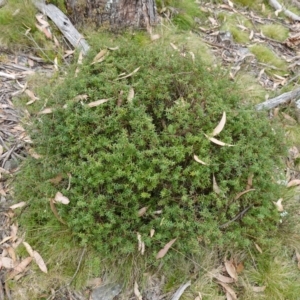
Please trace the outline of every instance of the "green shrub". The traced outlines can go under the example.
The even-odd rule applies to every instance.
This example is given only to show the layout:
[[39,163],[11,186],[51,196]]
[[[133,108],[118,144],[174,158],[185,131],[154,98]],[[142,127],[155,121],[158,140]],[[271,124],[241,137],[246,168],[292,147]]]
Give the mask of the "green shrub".
[[[96,52],[91,50],[77,77],[74,76],[75,66],[71,69],[66,79],[48,94],[48,105],[54,109],[53,114],[41,116],[30,130],[37,152],[43,156],[40,160],[28,159],[17,180],[16,191],[17,198],[30,199],[30,205],[23,217],[24,222],[32,227],[50,224],[56,222],[48,202],[58,190],[70,199],[70,205],[57,205],[59,214],[82,244],[88,243],[93,245],[102,253],[128,253],[137,249],[137,231],[141,234],[149,254],[156,253],[165,243],[177,237],[174,247],[185,253],[189,253],[191,246],[201,241],[207,244],[214,243],[219,245],[246,246],[252,239],[267,236],[269,230],[276,230],[278,214],[272,201],[278,198],[279,190],[273,175],[283,148],[282,135],[273,129],[264,113],[258,113],[242,104],[242,100],[233,84],[228,81],[228,76],[219,71],[208,72],[197,55],[194,64],[190,56],[184,57],[163,42],[145,45],[137,45],[123,36],[108,40],[106,46],[120,45],[119,50],[111,52],[102,63],[90,64]],[[211,133],[221,119],[224,110],[227,114],[227,123],[217,138],[234,147],[222,147],[211,142],[203,135]],[[245,191],[249,174],[253,174],[253,190],[236,199],[238,193]],[[229,221],[246,208],[250,208],[245,215],[224,228],[219,227]],[[65,178],[55,187],[48,180],[62,173]],[[105,98],[110,100],[97,107],[87,107],[89,102]],[[140,67],[134,75],[117,80],[120,73],[129,73]],[[136,91],[133,100],[127,102],[127,96],[131,87]],[[213,189],[213,175],[222,193],[216,194]],[[75,101],[73,97],[84,94],[89,96],[88,100]],[[193,159],[194,153],[209,165],[203,165]],[[138,210],[147,206],[147,212],[139,218]],[[67,190],[68,182],[67,172],[72,175],[71,188]],[[150,229],[155,229],[154,237],[150,237]]]

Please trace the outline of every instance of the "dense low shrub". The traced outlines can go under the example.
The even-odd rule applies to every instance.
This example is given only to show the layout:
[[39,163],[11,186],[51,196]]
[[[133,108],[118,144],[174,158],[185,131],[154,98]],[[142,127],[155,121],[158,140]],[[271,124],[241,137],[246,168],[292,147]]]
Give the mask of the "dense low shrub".
[[[31,135],[37,152],[43,156],[40,160],[29,159],[19,177],[16,192],[19,197],[30,199],[30,205],[24,217],[31,226],[41,226],[55,220],[48,201],[58,190],[70,199],[70,205],[57,205],[58,213],[73,233],[84,243],[92,244],[102,253],[113,251],[127,253],[137,249],[137,233],[140,233],[149,253],[156,253],[165,243],[177,237],[175,247],[186,254],[198,242],[246,246],[253,239],[267,235],[270,230],[276,229],[278,214],[272,201],[277,200],[279,191],[274,174],[284,147],[281,135],[264,113],[258,113],[243,104],[247,97],[220,71],[212,71],[205,67],[198,55],[194,62],[187,51],[185,57],[167,45],[150,44],[142,46],[123,37],[110,41],[111,46],[119,45],[119,50],[111,51],[102,63],[90,64],[97,51],[91,51],[76,78],[72,67],[66,79],[48,95],[48,103],[55,111],[51,114],[40,116],[31,129]],[[228,114],[224,130],[216,137],[234,147],[220,146],[211,142],[204,134],[210,134],[219,122],[224,111]],[[246,190],[247,180],[253,174],[253,190],[237,198],[238,194]],[[86,104],[99,99],[110,99],[105,103],[96,107],[90,107]],[[65,178],[55,186],[48,180],[62,173]],[[139,67],[138,71],[127,78],[119,79],[121,73],[128,74]],[[193,159],[194,154],[208,164],[204,166]],[[127,100],[131,87],[136,92],[132,100]],[[219,186],[220,194],[213,187],[213,176]],[[138,211],[144,207],[148,208],[143,216],[139,216]],[[72,176],[70,189],[68,190],[68,172]],[[88,95],[87,99],[78,100],[78,95]],[[247,209],[245,214],[233,220],[241,212]],[[154,236],[150,237],[150,229],[156,230]]]

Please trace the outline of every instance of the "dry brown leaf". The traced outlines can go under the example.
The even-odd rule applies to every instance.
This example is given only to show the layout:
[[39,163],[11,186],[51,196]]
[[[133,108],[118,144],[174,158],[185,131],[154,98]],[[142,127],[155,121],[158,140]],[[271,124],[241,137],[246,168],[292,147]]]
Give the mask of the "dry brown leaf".
[[231,299],[236,300],[237,300],[237,295],[236,295],[234,290],[229,286],[225,283],[218,281],[219,284],[225,289],[226,293],[227,300]]
[[31,246],[26,242],[24,240],[23,245],[25,246],[26,250],[31,257],[33,257],[33,250]]
[[37,114],[49,114],[53,112],[53,109],[51,108],[46,108],[44,109]]
[[14,263],[13,259],[6,257],[0,257],[0,266],[5,268],[8,269],[13,269],[14,267]]
[[284,210],[282,203],[283,199],[284,198],[280,198],[277,202],[273,201],[274,204],[279,212],[283,212]]
[[14,268],[9,274],[8,277],[8,279],[12,279],[17,275],[20,273],[22,273],[25,269],[30,263],[32,261],[32,257],[27,257],[16,266]]
[[218,273],[214,275],[214,279],[215,278],[221,282],[224,283],[232,283],[236,281],[234,279],[223,275],[219,273]]
[[66,205],[69,204],[70,200],[66,197],[61,194],[63,193],[57,192],[54,199],[55,202],[58,202]]
[[134,293],[138,300],[142,300],[142,296],[139,290],[139,288],[137,283],[135,280],[134,287]]
[[157,259],[163,258],[166,254],[170,248],[174,243],[177,239],[176,237],[175,239],[174,239],[169,242],[157,253],[156,258]]
[[139,208],[138,215],[139,217],[143,216],[146,212],[148,208],[149,207],[144,207],[140,209]]
[[226,123],[226,112],[223,112],[222,118],[221,119],[219,123],[215,129],[213,130],[212,135],[213,136],[215,136],[219,134],[223,129]]
[[234,200],[238,200],[241,196],[249,192],[254,191],[256,190],[254,189],[250,189],[246,190],[242,192],[238,193],[234,199]]
[[204,165],[208,165],[208,164],[199,159],[200,158],[196,155],[193,156],[193,157],[195,161],[199,163]]
[[213,190],[216,194],[220,194],[221,192],[221,191],[217,183],[214,174],[213,176]]
[[42,18],[45,16],[42,14],[36,14],[36,16],[35,16],[39,23],[44,26],[47,27],[49,27],[50,26],[48,22]]
[[237,264],[236,269],[237,274],[239,274],[244,270],[244,266],[243,262],[241,262]]
[[26,202],[22,201],[23,202],[20,202],[9,207],[9,208],[13,210],[19,208],[20,208],[26,205]]
[[63,175],[61,173],[57,175],[57,176],[53,178],[48,180],[49,182],[55,185],[59,184],[62,180],[63,179]]
[[223,146],[233,146],[235,145],[228,144],[218,140],[212,137],[207,136],[209,135],[204,134],[210,141],[218,145]]
[[298,269],[300,269],[300,255],[298,251],[296,249],[295,255],[296,253],[297,263]]
[[294,118],[293,118],[287,114],[283,112],[281,112],[282,116],[291,124],[293,125],[298,123],[297,122]]
[[134,97],[135,93],[133,88],[131,87],[130,87],[127,99],[128,102],[131,103]]
[[10,227],[11,231],[10,236],[11,234],[12,241],[15,241],[17,239],[18,225],[16,224],[12,224]]
[[9,255],[13,261],[14,262],[15,262],[17,258],[16,255],[15,251],[14,251],[13,247],[10,246],[6,248]]
[[42,272],[47,273],[48,273],[46,265],[44,262],[44,261],[41,256],[37,251],[33,251],[33,257],[35,261],[39,267]]
[[96,100],[98,101],[91,102],[87,104],[89,107],[96,107],[110,100],[108,99],[99,99],[101,100]]
[[266,286],[260,286],[262,287],[256,286],[252,286],[252,290],[255,292],[264,292],[264,291],[266,288]]
[[104,60],[108,53],[108,50],[106,49],[102,49],[94,58],[92,64],[93,66],[93,64],[102,62]]
[[0,243],[1,246],[3,244],[12,238],[11,236],[8,236],[4,238]]
[[28,105],[29,105],[33,103],[37,100],[39,100],[39,98],[35,96],[33,92],[28,89],[26,89],[25,92],[30,99],[31,99],[30,101],[25,104]]
[[260,248],[258,244],[254,243],[255,246],[258,252],[262,254],[263,252],[261,248]]
[[287,185],[287,187],[292,187],[293,186],[300,185],[300,179],[293,179],[295,180],[291,180]]
[[58,221],[65,225],[67,224],[62,220],[57,211],[54,203],[54,199],[50,199],[50,207],[51,209]]
[[233,278],[236,282],[238,275],[235,267],[231,261],[226,260],[224,263],[227,273],[231,276],[229,277]]
[[137,71],[141,68],[139,67],[137,68],[132,72],[127,75],[123,76],[119,75],[119,77],[115,80],[119,80],[127,78],[131,76],[137,72],[139,72]]
[[178,48],[175,44],[171,43],[170,42],[171,47],[175,50],[176,50],[177,52]]

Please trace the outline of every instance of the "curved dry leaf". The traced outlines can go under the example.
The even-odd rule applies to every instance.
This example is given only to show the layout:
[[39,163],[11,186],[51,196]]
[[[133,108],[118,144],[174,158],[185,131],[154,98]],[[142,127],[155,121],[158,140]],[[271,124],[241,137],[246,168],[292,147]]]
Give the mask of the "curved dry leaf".
[[156,258],[157,259],[163,258],[166,254],[170,248],[174,243],[177,239],[176,237],[175,239],[174,239],[169,242],[157,253]]
[[241,196],[249,192],[254,191],[256,190],[254,189],[250,189],[246,190],[242,192],[238,193],[234,199],[234,200],[238,200]]
[[213,190],[216,194],[220,194],[221,192],[221,191],[217,183],[214,174],[213,176]]
[[110,51],[115,51],[119,49],[119,46],[115,46],[117,47],[109,47],[106,49],[112,50]]
[[212,136],[215,136],[219,134],[223,129],[226,123],[226,112],[223,112],[222,118],[221,119],[219,123],[215,129],[213,131]]
[[[225,289],[226,293],[226,294],[227,299],[230,299],[237,300],[237,295],[236,295],[234,290],[229,286],[225,283],[218,281],[219,284]],[[229,296],[227,294],[228,292]]]
[[45,109],[39,112],[38,114],[49,114],[53,112],[52,108],[45,108]]
[[89,108],[90,107],[96,107],[110,100],[108,99],[101,99],[93,102],[91,102],[87,104]]
[[51,209],[58,221],[65,225],[66,225],[66,222],[63,221],[59,215],[57,211],[54,203],[54,199],[50,199],[50,207]]
[[273,201],[274,204],[279,212],[283,212],[284,210],[282,203],[283,199],[284,198],[280,198],[277,202]]
[[24,271],[27,266],[29,265],[32,260],[32,257],[27,257],[16,266],[14,268],[10,273],[8,276],[8,279],[12,279],[13,278],[20,273]]
[[218,273],[214,275],[214,279],[215,278],[221,282],[224,283],[232,283],[236,281],[232,278],[225,276],[221,274]]
[[107,49],[103,49],[95,56],[91,65],[93,65],[93,64],[102,62],[105,58],[105,56],[108,54],[108,50]]
[[33,251],[33,257],[35,261],[39,267],[42,272],[47,273],[48,273],[47,270],[46,264],[44,262],[41,256],[37,251]]
[[228,144],[218,140],[212,137],[207,136],[209,135],[204,134],[210,141],[218,145],[223,146],[233,146],[235,145]]
[[199,163],[204,165],[208,165],[208,164],[201,160],[199,158],[197,155],[194,155],[193,157],[195,161]]
[[138,215],[139,217],[143,216],[146,212],[148,208],[149,207],[144,207],[140,209],[139,208]]
[[23,242],[23,244],[25,247],[28,253],[32,258],[33,256],[33,252],[34,252],[32,248],[27,242]]
[[258,252],[262,254],[263,252],[259,245],[255,243],[254,244]]
[[287,185],[287,187],[292,187],[293,186],[300,185],[300,179],[293,179],[295,180],[291,180]]
[[17,259],[17,257],[14,249],[12,249],[14,248],[10,246],[6,248],[7,251],[10,257],[13,261],[14,263]]
[[5,237],[0,243],[0,245],[5,243],[7,241],[13,238],[11,237],[13,236],[7,236],[9,237]]
[[127,78],[131,76],[137,72],[140,68],[139,66],[138,68],[137,68],[132,72],[127,75],[123,76],[119,75],[119,77],[115,80],[119,80]]
[[138,300],[142,300],[142,296],[139,290],[139,288],[137,283],[135,280],[134,287],[134,293]]
[[264,291],[266,288],[266,286],[260,286],[262,287],[256,286],[252,286],[252,290],[255,292],[264,292]]
[[26,205],[26,202],[22,201],[23,202],[20,202],[9,207],[9,208],[13,210],[19,208],[20,208]]
[[131,103],[134,97],[135,93],[133,88],[131,87],[130,87],[127,99],[128,102]]
[[236,269],[232,262],[227,260],[227,261],[224,262],[225,267],[227,272],[230,276],[232,278],[236,281],[238,276]]
[[155,231],[156,230],[152,229],[150,231],[150,237],[153,237],[155,232]]
[[69,205],[69,201],[70,202],[68,198],[62,195],[62,193],[58,192],[57,192],[54,199],[56,203],[57,202],[67,205],[68,203]]

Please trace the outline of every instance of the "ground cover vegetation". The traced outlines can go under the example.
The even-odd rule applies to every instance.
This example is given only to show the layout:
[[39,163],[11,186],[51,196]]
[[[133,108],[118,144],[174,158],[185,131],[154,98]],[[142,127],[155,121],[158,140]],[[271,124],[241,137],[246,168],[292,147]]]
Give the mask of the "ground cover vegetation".
[[[24,279],[22,287],[32,286],[25,294],[33,297],[70,282],[77,288],[85,287],[87,279],[106,276],[131,288],[136,280],[146,289],[146,273],[156,272],[157,276],[167,276],[163,292],[172,291],[186,280],[193,278],[193,287],[182,299],[194,299],[200,290],[203,299],[224,299],[223,292],[212,279],[225,271],[213,271],[224,259],[232,258],[236,267],[240,266],[239,280],[234,285],[240,300],[267,297],[267,299],[297,299],[299,292],[297,267],[292,257],[299,247],[298,220],[292,213],[299,207],[294,191],[277,184],[283,177],[283,158],[290,141],[286,140],[276,118],[270,120],[265,112],[256,112],[245,98],[241,85],[228,81],[228,72],[221,68],[203,62],[202,53],[181,40],[178,47],[170,46],[170,41],[180,40],[183,36],[169,32],[153,44],[146,33],[133,33],[111,34],[100,32],[90,34],[88,39],[92,47],[82,66],[75,64],[63,69],[51,79],[51,85],[38,86],[36,90],[42,101],[37,101],[28,108],[34,118],[24,120],[39,158],[27,158],[15,181],[15,200],[30,200],[18,220],[26,233],[26,239],[47,258],[47,264],[53,273],[41,276],[46,279],[43,285],[34,275]],[[198,13],[189,17],[187,10],[179,10],[176,23],[180,31],[195,26],[194,17],[202,17]],[[255,46],[250,50],[257,56],[263,53],[261,61],[269,63],[272,56],[259,46]],[[276,202],[281,196],[286,202],[284,207],[291,215],[280,216]],[[173,240],[177,239],[161,261],[156,259],[159,250]],[[65,205],[53,201],[58,191],[71,201]],[[276,37],[268,26],[261,29],[272,38]],[[143,256],[137,238],[146,247]],[[233,26],[231,21],[223,28],[231,30]],[[22,106],[29,100],[21,99],[18,103]],[[174,3],[161,3],[161,9]],[[278,62],[277,67],[285,70],[285,65]],[[255,288],[261,288],[263,293],[256,293]],[[250,6],[258,1],[242,4]],[[281,31],[280,40],[287,33]],[[21,249],[18,255],[23,255],[26,251]],[[12,287],[18,290],[14,282]]]

